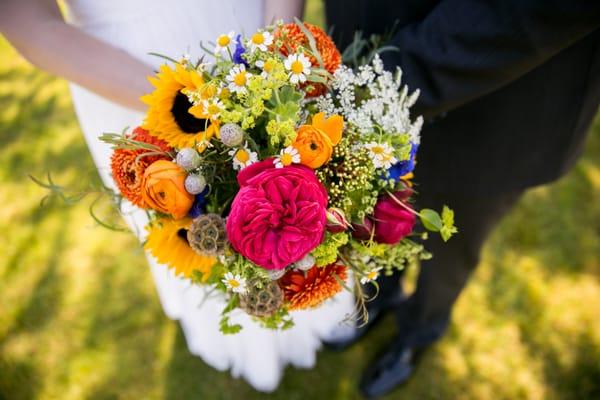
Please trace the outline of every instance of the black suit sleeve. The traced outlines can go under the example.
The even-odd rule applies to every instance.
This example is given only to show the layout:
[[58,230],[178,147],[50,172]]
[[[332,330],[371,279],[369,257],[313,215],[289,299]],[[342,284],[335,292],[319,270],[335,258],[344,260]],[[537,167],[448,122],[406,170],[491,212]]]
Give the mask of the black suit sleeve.
[[[399,52],[384,53],[382,57],[387,67],[401,66],[403,76],[410,89],[421,89],[421,95],[414,112],[431,117],[452,109],[495,90],[518,78],[577,41],[600,27],[600,0],[443,0],[422,21],[406,26],[396,33],[391,44],[399,48]],[[569,77],[557,77],[557,79],[569,79]]]

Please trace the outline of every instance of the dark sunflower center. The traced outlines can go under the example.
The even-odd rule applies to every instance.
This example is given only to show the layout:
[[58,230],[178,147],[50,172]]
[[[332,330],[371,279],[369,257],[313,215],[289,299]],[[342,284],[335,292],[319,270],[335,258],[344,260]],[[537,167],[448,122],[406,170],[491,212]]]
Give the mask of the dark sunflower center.
[[189,245],[189,242],[187,238],[187,234],[188,230],[182,228],[177,231],[177,236],[183,240]]
[[187,96],[179,92],[178,92],[174,100],[171,112],[178,126],[184,133],[195,134],[203,131],[210,126],[211,122],[210,119],[201,118],[197,118],[188,112],[189,108],[193,105],[189,101]]

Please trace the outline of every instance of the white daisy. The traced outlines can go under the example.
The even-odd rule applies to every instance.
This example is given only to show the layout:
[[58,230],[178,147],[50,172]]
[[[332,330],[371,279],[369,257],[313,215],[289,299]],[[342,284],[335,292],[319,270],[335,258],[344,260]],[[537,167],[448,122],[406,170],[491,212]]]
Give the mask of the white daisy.
[[370,142],[364,146],[369,150],[370,157],[374,164],[375,168],[379,168],[388,169],[394,164],[399,161],[393,156],[394,149],[388,143],[384,143]]
[[273,37],[270,32],[266,31],[260,32],[262,31],[257,31],[247,42],[247,44],[250,49],[251,53],[258,49],[265,52],[267,51],[267,46],[270,46],[273,42]]
[[277,65],[277,61],[273,59],[270,59],[266,61],[260,60],[256,61],[255,65],[260,68],[262,69],[261,76],[261,77],[266,79],[273,71]]
[[224,104],[221,100],[217,98],[214,98],[210,100],[205,100],[202,102],[205,112],[212,118],[217,118],[220,114],[225,108]]
[[244,294],[246,291],[246,281],[239,275],[235,275],[231,272],[227,272],[222,280],[225,285],[227,289],[239,294]]
[[366,272],[366,274],[360,279],[360,283],[364,285],[365,284],[376,280],[379,276],[379,274],[382,269],[382,267],[376,267]]
[[229,90],[236,93],[246,93],[247,89],[246,87],[248,79],[251,75],[250,73],[246,71],[245,65],[239,64],[233,67],[230,71],[226,78],[230,82],[228,86]]
[[289,76],[291,83],[295,84],[299,83],[304,83],[307,79],[307,77],[310,73],[311,62],[302,52],[297,54],[290,54],[287,58],[284,63],[286,70],[290,71]]
[[240,170],[258,161],[258,156],[256,152],[253,152],[247,148],[247,142],[244,146],[237,149],[231,149],[228,153],[233,159],[233,168],[236,170]]
[[216,40],[216,43],[214,53],[218,54],[222,52],[227,52],[227,50],[232,42],[235,35],[235,31],[230,31],[229,33],[220,35]]
[[275,158],[273,162],[277,168],[283,168],[284,166],[288,166],[294,163],[296,164],[300,163],[300,155],[297,149],[292,146],[289,146],[282,150],[281,149],[280,155]]

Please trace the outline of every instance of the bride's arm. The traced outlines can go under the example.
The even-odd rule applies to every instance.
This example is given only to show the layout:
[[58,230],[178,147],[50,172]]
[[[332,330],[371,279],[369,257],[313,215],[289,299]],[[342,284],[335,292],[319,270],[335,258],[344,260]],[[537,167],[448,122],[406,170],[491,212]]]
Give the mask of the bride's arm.
[[275,21],[275,20],[282,19],[286,22],[293,22],[294,17],[301,19],[304,8],[304,0],[265,0],[265,22],[268,24]]
[[152,68],[123,51],[96,39],[77,28],[65,23],[55,0],[2,0],[0,4],[0,31],[24,57],[36,66],[49,72],[63,77],[115,102],[133,109],[144,110],[145,108],[139,97],[152,89],[145,77],[152,74]]

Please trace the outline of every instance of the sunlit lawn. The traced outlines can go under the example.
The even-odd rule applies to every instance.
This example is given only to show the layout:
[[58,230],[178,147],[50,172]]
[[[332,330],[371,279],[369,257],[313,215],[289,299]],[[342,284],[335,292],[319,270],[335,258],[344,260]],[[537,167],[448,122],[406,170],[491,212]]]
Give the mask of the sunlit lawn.
[[[287,370],[282,386],[271,396],[255,393],[247,384],[208,367],[199,359],[188,354],[180,328],[163,315],[144,257],[132,235],[112,232],[95,226],[88,214],[89,201],[70,208],[53,201],[41,209],[38,202],[46,193],[27,178],[28,174],[40,176],[51,170],[59,183],[75,186],[87,178],[98,181],[74,115],[65,82],[33,69],[0,38],[0,294],[0,399],[160,398],[177,399],[359,399],[355,386],[361,370],[395,331],[391,317],[361,344],[342,354],[323,350],[314,371]],[[389,399],[433,399],[600,398],[600,117],[589,139],[585,153],[572,173],[554,185],[532,190],[502,224],[486,247],[483,262],[458,304],[449,334],[426,355],[420,368],[408,385],[390,395]]]

